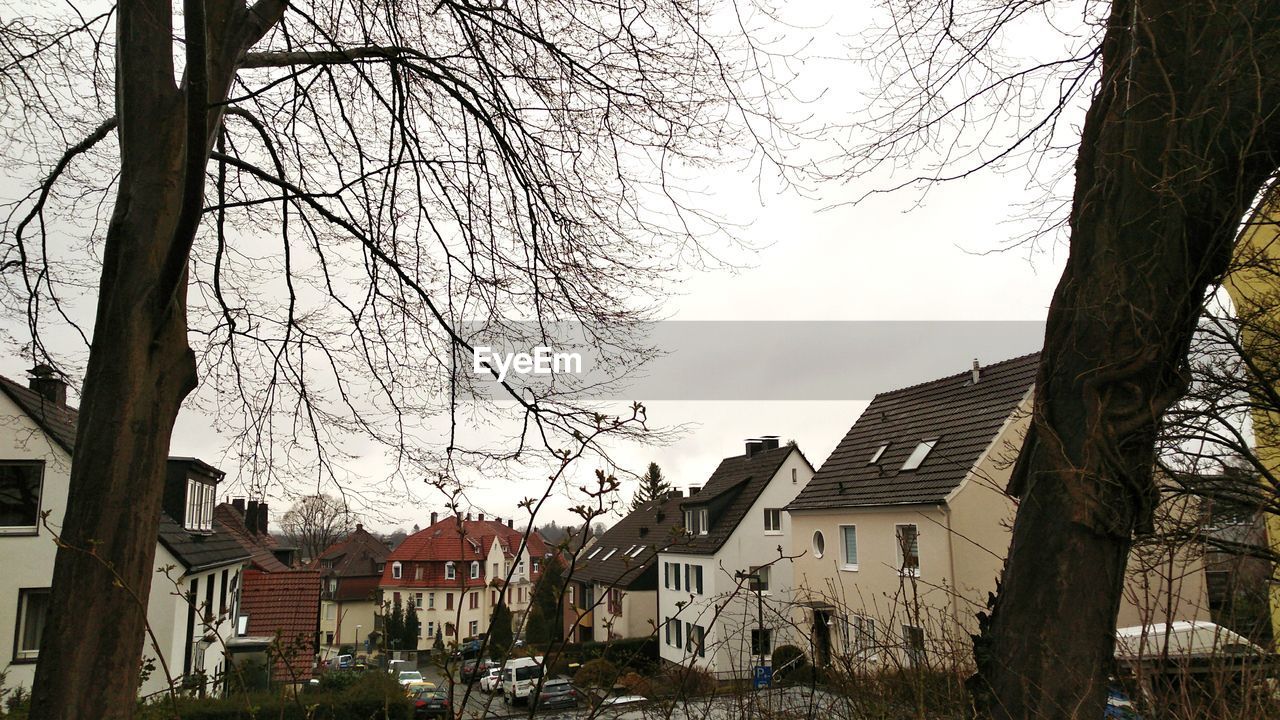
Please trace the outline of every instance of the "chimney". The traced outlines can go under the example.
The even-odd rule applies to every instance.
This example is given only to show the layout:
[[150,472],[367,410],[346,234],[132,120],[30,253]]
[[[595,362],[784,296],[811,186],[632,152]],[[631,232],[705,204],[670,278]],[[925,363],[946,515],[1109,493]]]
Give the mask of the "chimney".
[[752,457],[763,449],[763,441],[759,439],[748,439],[745,444],[745,454],[748,459]]
[[438,512],[432,512],[430,516],[430,520],[432,525],[436,524],[438,520]]
[[245,498],[234,498],[231,504],[237,512],[238,517],[244,517],[246,507],[245,502]]
[[465,517],[466,521],[471,521],[472,517],[472,513],[468,512]]
[[980,365],[978,359],[974,358],[972,366],[972,384],[976,385],[979,381],[980,377]]
[[59,406],[66,406],[66,382],[54,368],[45,364],[39,364],[29,371],[30,377],[28,383],[30,389],[38,393],[47,401]]
[[251,534],[256,534],[256,520],[258,509],[258,501],[254,500],[249,500],[247,506],[246,512],[243,518],[244,523],[246,527]]
[[771,450],[779,448],[779,436],[773,435],[761,436],[760,443],[761,441],[761,450]]
[[692,497],[698,493],[702,488],[701,486],[692,486],[692,485],[687,488],[687,497]]
[[513,528],[513,520],[512,518],[508,518],[506,522],[508,528]]
[[357,523],[355,530],[355,532],[360,533],[358,532],[363,532],[363,526],[361,523]]
[[479,513],[478,516],[478,521],[482,522],[485,520],[485,516],[483,513]]
[[268,504],[264,501],[258,504],[257,513],[255,520],[258,533],[264,536],[268,534]]

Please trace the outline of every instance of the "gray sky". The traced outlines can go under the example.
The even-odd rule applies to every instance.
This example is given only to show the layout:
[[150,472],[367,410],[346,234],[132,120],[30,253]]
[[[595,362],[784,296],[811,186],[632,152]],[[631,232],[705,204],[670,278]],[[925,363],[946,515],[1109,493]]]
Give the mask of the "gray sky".
[[[1014,220],[1023,204],[1035,201],[1039,192],[1026,171],[982,175],[933,188],[927,195],[911,190],[870,198],[855,206],[848,204],[865,190],[910,175],[901,170],[864,178],[851,185],[830,183],[817,188],[812,198],[778,193],[732,174],[705,177],[708,205],[745,224],[740,237],[758,252],[739,252],[729,257],[739,271],[693,272],[673,279],[663,313],[674,320],[1042,320],[1065,258],[1065,248],[1046,241],[1034,252],[1025,247],[999,251],[1028,229]],[[658,462],[675,486],[702,485],[722,458],[741,453],[743,439],[768,433],[797,441],[811,462],[819,467],[867,403],[863,401],[659,401],[647,404],[651,424],[691,426],[681,439],[665,447],[612,446],[613,458],[625,469],[640,473],[650,461]],[[793,37],[813,36],[811,57],[800,75],[811,95],[826,92],[818,105],[797,109],[837,123],[862,107],[860,92],[872,89],[861,67],[820,58],[847,56],[846,43],[866,27],[867,9],[812,1],[787,6],[796,27],[786,31]],[[198,456],[218,465],[233,468],[210,418],[188,411],[180,417],[172,448],[173,454]],[[512,477],[476,477],[468,498],[478,510],[500,516],[519,516],[515,503],[539,484],[537,471],[530,469],[528,492]],[[431,509],[439,509],[439,499],[424,491],[416,500],[406,497],[390,502],[372,524],[385,529],[425,525]],[[937,347],[922,339],[920,350],[948,372],[964,372],[975,357],[986,363],[1004,359],[976,342]],[[354,441],[345,449],[354,455],[352,486],[384,480],[388,466],[384,451],[364,441]],[[554,496],[538,521],[571,521],[572,492]],[[0,372],[14,379],[24,377],[25,364],[15,350],[0,355]],[[587,461],[574,470],[570,485],[590,476],[597,466]],[[809,348],[796,348],[796,372],[802,372]],[[1040,167],[1036,173],[1049,178],[1056,167]],[[622,498],[628,500],[634,486],[627,485]],[[931,379],[915,376],[903,385]],[[20,340],[20,327],[8,331]],[[305,493],[305,483],[292,488]]]

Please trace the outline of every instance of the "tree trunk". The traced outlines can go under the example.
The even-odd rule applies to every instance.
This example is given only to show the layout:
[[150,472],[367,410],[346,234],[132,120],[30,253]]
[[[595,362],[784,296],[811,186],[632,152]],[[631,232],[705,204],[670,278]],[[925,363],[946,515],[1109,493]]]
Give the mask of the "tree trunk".
[[1009,489],[1021,499],[1005,570],[992,613],[974,647],[979,670],[974,689],[978,707],[994,718],[1098,718],[1102,716],[1126,561],[1134,532],[1149,532],[1157,491],[1152,478],[1155,436],[1160,416],[1182,391],[1185,356],[1207,289],[1226,269],[1239,223],[1278,162],[1277,81],[1274,71],[1280,40],[1280,3],[1251,0],[1206,3],[1199,0],[1115,1],[1103,44],[1102,80],[1086,119],[1076,170],[1070,258],[1051,303],[1031,425]]
[[283,2],[261,2],[252,9],[231,0],[186,0],[187,70],[181,89],[174,83],[172,8],[169,0],[127,0],[118,4],[117,97],[121,160],[117,198],[106,239],[93,338],[80,407],[67,504],[54,571],[49,611],[32,692],[32,719],[129,718],[135,708],[166,465],[172,430],[182,401],[196,386],[196,362],[187,340],[186,293],[188,255],[203,204],[204,168],[222,116],[222,105],[243,50],[257,42],[283,11]]

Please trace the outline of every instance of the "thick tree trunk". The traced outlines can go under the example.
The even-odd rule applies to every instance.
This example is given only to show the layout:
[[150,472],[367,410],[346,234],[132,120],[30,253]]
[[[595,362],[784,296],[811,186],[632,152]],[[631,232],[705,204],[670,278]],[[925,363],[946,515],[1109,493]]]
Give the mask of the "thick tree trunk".
[[1239,223],[1278,162],[1276,62],[1280,60],[1280,3],[1245,0],[1209,3],[1196,0],[1116,1],[1104,41],[1102,82],[1087,118],[1077,164],[1070,257],[1050,308],[1031,431],[1016,465],[1010,491],[1022,498],[999,594],[974,650],[979,669],[975,685],[977,705],[994,718],[1101,718],[1126,561],[1134,532],[1148,531],[1157,494],[1152,477],[1155,435],[1160,416],[1182,391],[1184,358],[1207,288],[1225,271]]
[[187,340],[186,292],[188,256],[203,205],[204,169],[238,59],[281,17],[283,0],[264,0],[250,9],[235,0],[185,0],[187,68],[181,88],[174,82],[172,8],[169,0],[126,0],[118,5],[117,95],[121,164],[117,199],[106,240],[93,339],[81,401],[67,505],[54,572],[49,612],[32,693],[32,719],[128,718],[136,703],[165,472],[171,434],[182,401],[196,386],[196,362]]

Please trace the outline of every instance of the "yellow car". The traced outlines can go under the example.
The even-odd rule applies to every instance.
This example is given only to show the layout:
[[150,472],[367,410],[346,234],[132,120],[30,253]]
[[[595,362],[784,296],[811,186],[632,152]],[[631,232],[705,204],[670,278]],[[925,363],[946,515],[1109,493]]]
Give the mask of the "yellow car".
[[436,689],[436,684],[429,681],[420,681],[407,682],[404,686],[408,696],[412,697],[417,695],[419,691],[426,690],[432,690]]

